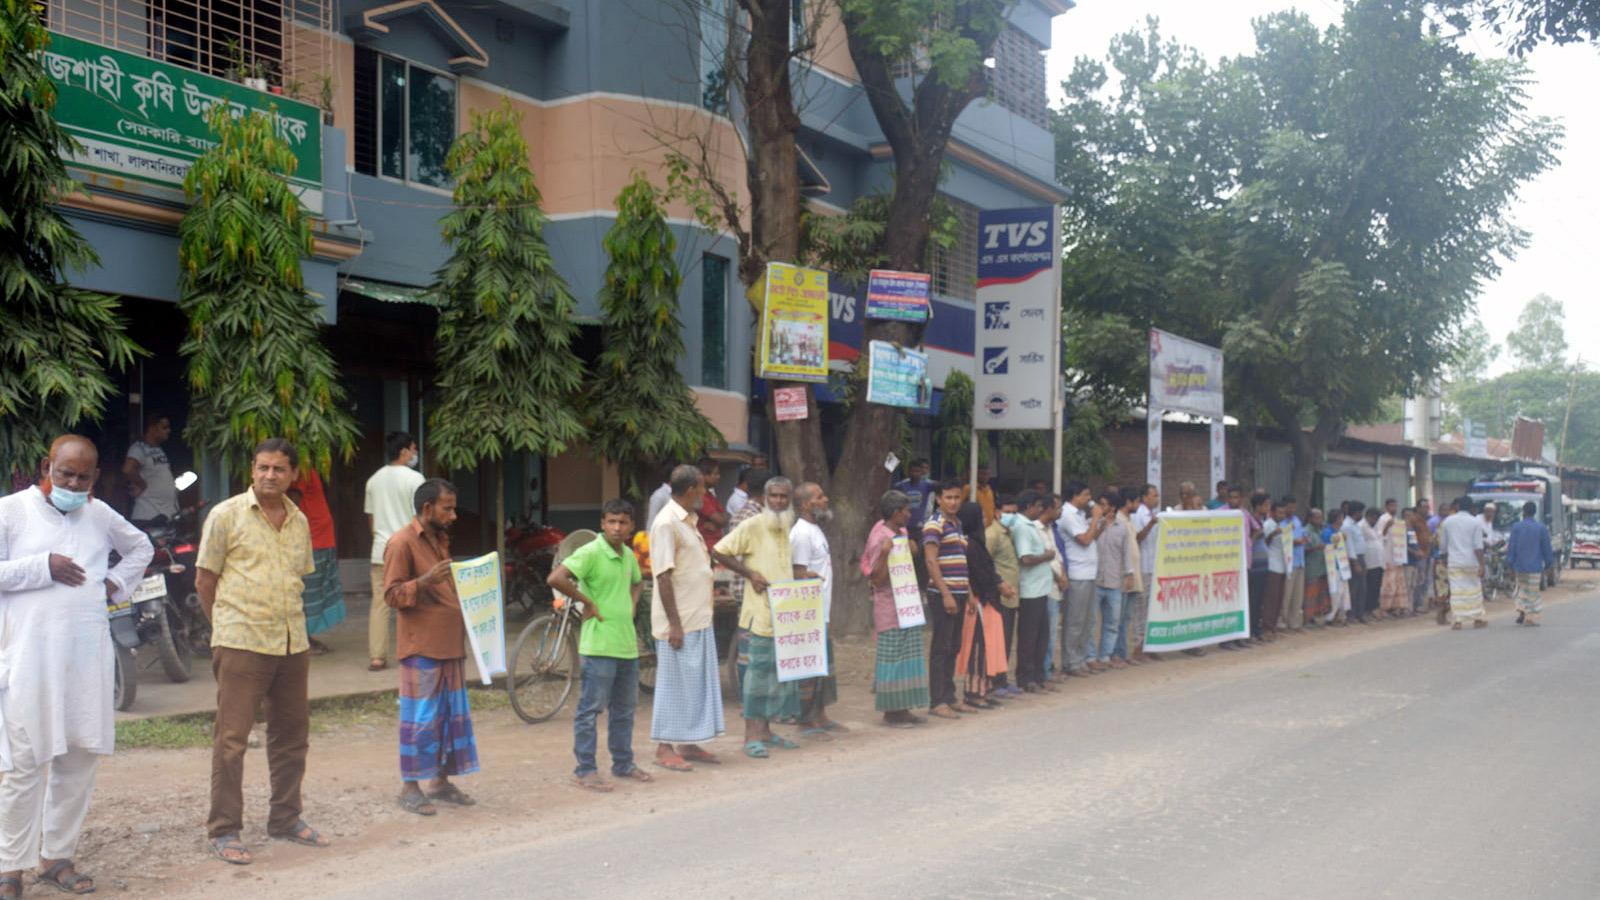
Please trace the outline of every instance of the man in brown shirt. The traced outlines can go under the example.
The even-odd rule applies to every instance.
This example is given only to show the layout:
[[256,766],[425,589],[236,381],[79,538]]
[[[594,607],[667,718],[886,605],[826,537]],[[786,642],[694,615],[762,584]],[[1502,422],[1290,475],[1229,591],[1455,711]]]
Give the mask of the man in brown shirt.
[[[411,524],[390,536],[384,554],[384,602],[397,611],[397,656],[400,661],[400,764],[403,787],[398,799],[403,809],[426,817],[437,814],[433,800],[468,807],[476,802],[448,780],[449,776],[475,773],[479,767],[466,687],[464,664],[465,625],[450,566],[449,529],[456,519],[457,491],[449,481],[437,478],[426,480],[415,492],[413,503],[417,513]],[[425,794],[420,785],[424,780],[430,781]]]

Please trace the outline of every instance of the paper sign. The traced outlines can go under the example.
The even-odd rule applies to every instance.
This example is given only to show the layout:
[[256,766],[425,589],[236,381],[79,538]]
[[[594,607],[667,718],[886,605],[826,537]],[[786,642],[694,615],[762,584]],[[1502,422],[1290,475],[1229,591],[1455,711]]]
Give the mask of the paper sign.
[[505,623],[501,575],[498,553],[493,552],[464,562],[452,562],[450,568],[456,587],[471,649],[474,655],[483,684],[491,685],[493,676],[506,674]]
[[1290,573],[1293,569],[1294,543],[1294,535],[1292,522],[1286,521],[1280,524],[1279,533],[1279,551],[1281,559],[1284,565],[1285,573]]
[[892,542],[887,561],[891,589],[894,599],[898,625],[901,629],[925,625],[925,618],[920,589],[917,580],[909,541],[903,536],[895,536]]
[[771,607],[779,682],[786,682],[826,676],[828,671],[825,622],[823,607],[822,582],[819,578],[772,583],[768,586],[767,597]]
[[1169,512],[1161,516],[1145,646],[1154,651],[1178,650],[1249,637],[1245,549],[1242,537],[1243,513],[1233,510]]
[[1348,581],[1352,578],[1352,572],[1351,563],[1347,548],[1344,545],[1341,534],[1337,548],[1337,570],[1339,575],[1343,580]]
[[929,302],[931,278],[929,274],[874,269],[870,271],[865,316],[869,319],[884,319],[923,323],[929,318]]
[[805,387],[787,387],[775,389],[774,394],[776,413],[776,420],[781,421],[795,421],[807,419],[809,413]]
[[924,352],[900,347],[888,341],[869,341],[869,370],[866,400],[870,403],[917,409],[927,407],[933,389],[927,378],[928,356]]
[[828,319],[829,309],[828,276],[826,272],[777,262],[769,262],[764,283],[764,302],[761,322],[760,377],[780,380],[826,382],[828,377]]
[[1342,598],[1346,589],[1344,580],[1339,576],[1338,562],[1338,554],[1332,544],[1328,544],[1323,547],[1325,565],[1328,576],[1326,580],[1331,601],[1334,611],[1342,610]]

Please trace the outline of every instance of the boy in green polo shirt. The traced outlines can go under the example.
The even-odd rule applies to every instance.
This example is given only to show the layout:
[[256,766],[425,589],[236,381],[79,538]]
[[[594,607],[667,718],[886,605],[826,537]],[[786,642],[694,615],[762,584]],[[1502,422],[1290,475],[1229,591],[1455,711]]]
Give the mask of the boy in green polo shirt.
[[581,697],[574,721],[575,784],[599,792],[610,792],[613,786],[598,775],[596,766],[597,720],[602,707],[608,711],[608,743],[614,776],[647,783],[654,779],[635,764],[631,744],[638,689],[638,649],[634,626],[634,614],[642,583],[640,568],[629,544],[634,528],[632,505],[623,499],[611,499],[602,506],[601,537],[586,544],[566,558],[549,577],[548,585],[583,604],[583,620],[579,646],[582,680]]

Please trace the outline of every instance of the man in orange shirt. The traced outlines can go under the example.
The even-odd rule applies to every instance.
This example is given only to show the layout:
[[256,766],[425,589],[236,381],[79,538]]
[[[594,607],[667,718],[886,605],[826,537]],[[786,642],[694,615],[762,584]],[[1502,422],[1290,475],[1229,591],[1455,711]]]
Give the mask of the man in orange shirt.
[[[403,809],[426,817],[437,814],[433,800],[468,807],[476,802],[448,780],[449,776],[475,773],[479,768],[465,680],[465,625],[450,566],[449,529],[456,519],[457,491],[449,481],[437,478],[425,480],[414,494],[415,520],[389,538],[384,555],[384,602],[397,611],[397,656],[400,661],[400,763],[403,787],[398,799]],[[420,783],[430,781],[425,794]]]

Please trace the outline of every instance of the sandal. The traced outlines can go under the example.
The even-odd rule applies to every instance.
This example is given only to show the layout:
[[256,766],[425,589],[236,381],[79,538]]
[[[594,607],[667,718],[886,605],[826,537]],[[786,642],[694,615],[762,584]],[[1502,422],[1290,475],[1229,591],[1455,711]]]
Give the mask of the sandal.
[[[38,874],[37,879],[40,883],[47,884],[67,893],[76,894],[89,894],[95,891],[94,880],[75,870],[72,860],[60,860]],[[70,873],[70,879],[62,876]]]
[[396,798],[400,806],[405,811],[427,817],[435,816],[438,812],[427,796],[421,793],[403,792]]
[[774,734],[761,742],[770,747],[789,750],[800,748],[800,744],[779,735]]
[[[248,850],[244,847],[239,835],[236,833],[224,835],[208,840],[208,846],[213,854],[224,862],[234,865],[249,865],[253,860]],[[229,851],[236,852],[235,856],[228,856]]]
[[278,839],[290,841],[301,845],[319,848],[325,848],[331,845],[331,842],[322,836],[302,819],[298,819],[294,825],[292,831],[273,834],[269,831],[269,836]]
[[954,720],[962,717],[946,704],[930,709],[930,715],[941,718]]
[[720,764],[721,760],[713,754],[700,748],[695,748],[681,752],[681,758],[690,762],[697,762],[709,764]]
[[611,793],[614,789],[612,784],[604,781],[597,774],[592,772],[585,775],[573,777],[573,783],[578,787],[598,793]]
[[744,753],[751,758],[760,759],[764,759],[769,758],[769,753],[765,744],[761,741],[757,740],[747,742],[744,746]]
[[7,875],[8,876],[0,876],[0,900],[10,900],[22,897],[23,883],[20,877]]
[[637,766],[633,766],[628,772],[620,774],[616,774],[615,777],[628,779],[643,783],[654,782],[654,777]]
[[675,755],[668,757],[663,757],[657,756],[654,761],[655,765],[672,771],[687,772],[693,771],[693,766],[688,763],[682,756]]
[[476,804],[476,800],[463,792],[455,784],[447,782],[444,787],[426,793],[429,799],[445,802],[460,806],[472,806]]
[[819,726],[804,728],[800,733],[804,737],[822,742],[830,742],[835,740],[825,727]]
[[387,664],[386,660],[374,659],[369,661],[368,672],[376,672],[384,670],[387,668]]

